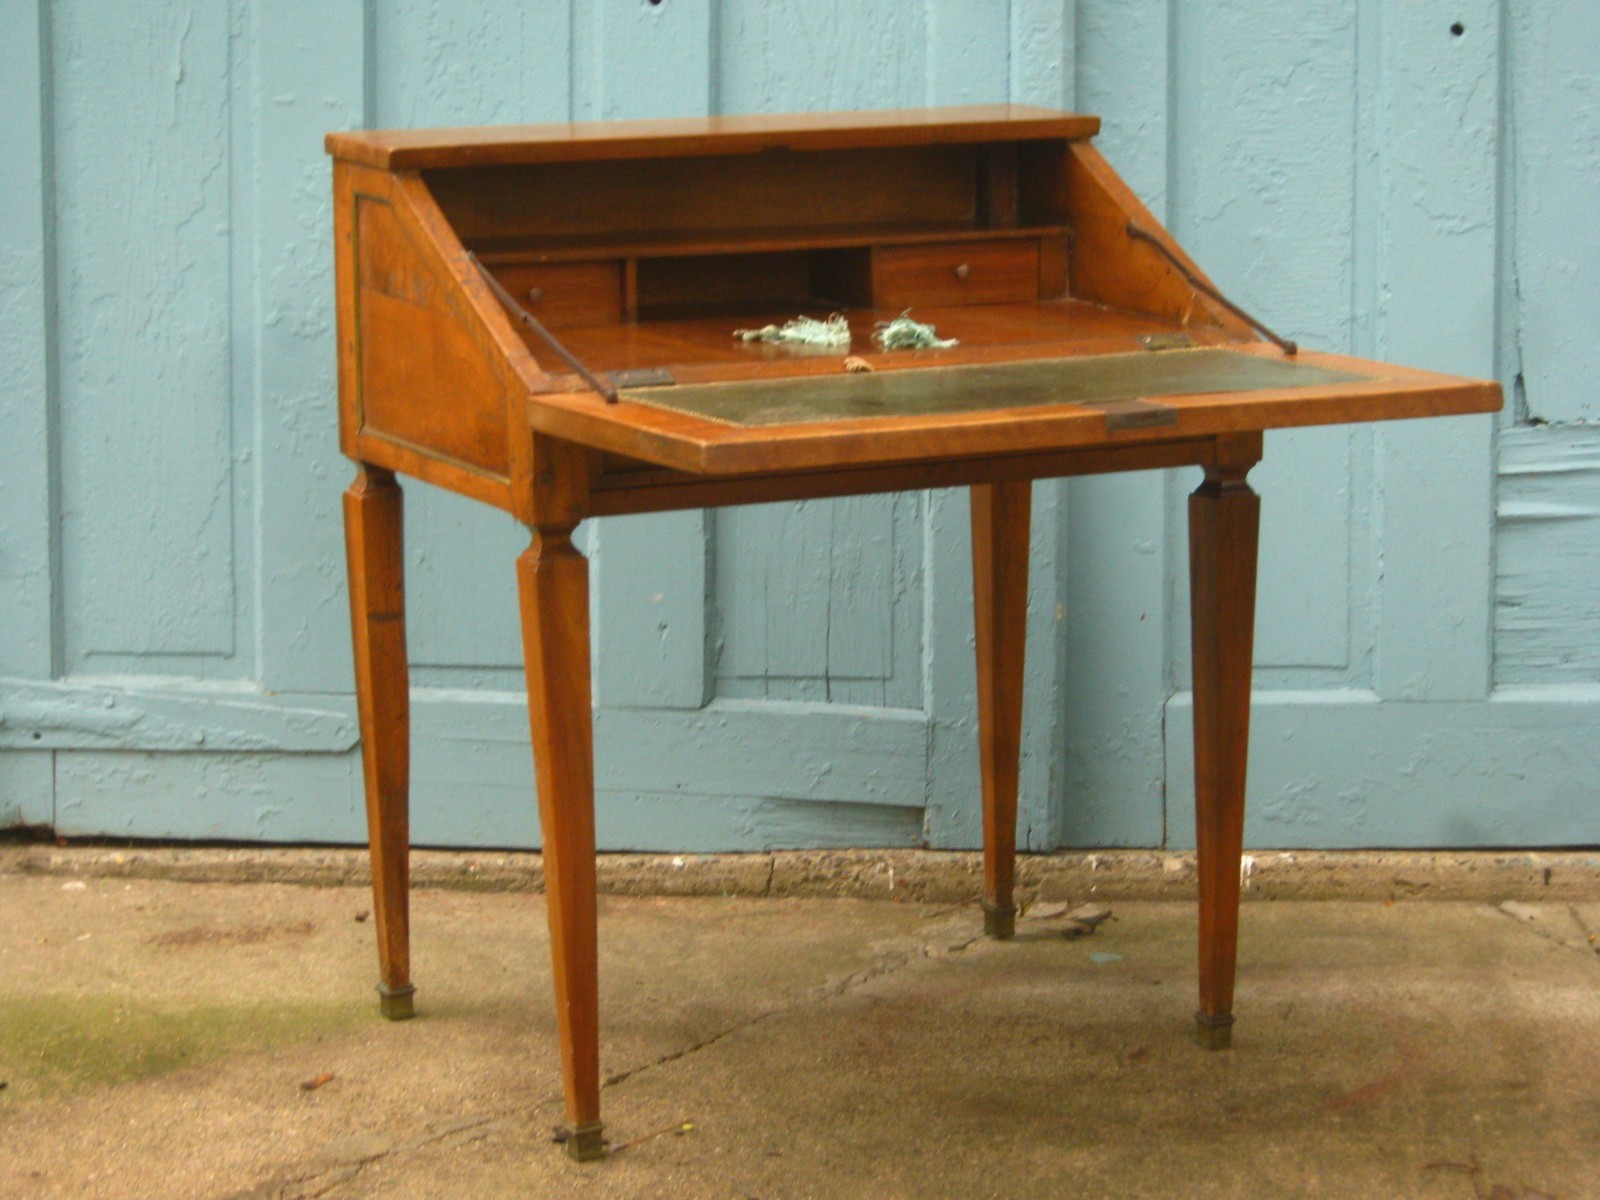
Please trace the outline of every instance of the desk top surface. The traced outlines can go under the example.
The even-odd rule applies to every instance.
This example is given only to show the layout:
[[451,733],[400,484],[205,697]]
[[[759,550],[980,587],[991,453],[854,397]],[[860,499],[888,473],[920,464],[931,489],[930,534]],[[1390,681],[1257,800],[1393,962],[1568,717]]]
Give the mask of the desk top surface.
[[1098,117],[1012,103],[914,109],[827,113],[734,115],[693,118],[329,133],[324,142],[329,155],[387,171],[631,157],[667,157],[708,153],[728,154],[855,147],[877,147],[1094,136],[1101,124]]

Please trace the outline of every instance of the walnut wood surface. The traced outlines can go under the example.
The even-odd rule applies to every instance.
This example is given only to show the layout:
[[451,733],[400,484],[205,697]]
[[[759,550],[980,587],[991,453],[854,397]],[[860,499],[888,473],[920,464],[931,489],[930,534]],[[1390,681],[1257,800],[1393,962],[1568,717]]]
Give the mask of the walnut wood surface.
[[653,231],[627,230],[614,234],[587,233],[531,239],[526,236],[469,239],[471,247],[487,265],[530,262],[550,262],[601,256],[620,258],[666,258],[730,252],[773,252],[841,247],[902,246],[936,246],[948,242],[1005,241],[1020,237],[1059,237],[1065,246],[1065,225],[991,228],[973,224],[971,215],[963,212],[961,222],[905,220],[904,209],[895,209],[892,220],[873,223],[820,225],[809,222],[735,229],[718,228],[709,232],[675,229]]
[[[439,249],[443,230],[430,197],[412,178],[347,167],[340,171],[341,237],[336,245],[340,276],[341,424],[346,453],[361,459],[359,441],[385,441],[417,451],[504,485],[508,480],[508,409],[525,401],[530,380],[540,375],[520,338],[497,344],[485,316]],[[520,351],[520,362],[505,350]]]
[[555,329],[578,325],[617,324],[624,318],[624,263],[617,258],[595,261],[571,261],[511,264],[497,268],[495,273],[500,283],[548,328]]
[[[914,305],[912,316],[935,326],[940,336],[958,339],[958,346],[940,350],[883,352],[871,339],[877,324],[898,317],[905,306],[872,307],[864,304],[763,305],[749,309],[677,314],[628,324],[574,326],[563,331],[562,341],[595,371],[664,366],[683,382],[749,378],[779,378],[841,372],[846,355],[864,358],[879,370],[901,370],[978,361],[1009,361],[1014,358],[1138,350],[1141,335],[1187,333],[1198,345],[1240,341],[1239,336],[1208,328],[1186,331],[1166,321],[1067,298],[1050,302]],[[804,350],[738,339],[735,330],[782,322],[804,311],[821,318],[837,312],[846,318],[853,338],[849,348],[832,351]],[[552,373],[541,391],[583,390],[581,382],[544,347],[530,344],[531,353]],[[859,284],[844,283],[864,298],[871,292],[870,263],[861,262]]]
[[720,242],[727,248],[756,248],[770,237],[774,227],[791,227],[811,238],[824,227],[858,235],[866,229],[926,225],[938,230],[974,227],[978,204],[976,175],[979,146],[937,143],[911,146],[827,149],[796,153],[639,158],[429,171],[423,177],[453,228],[465,242],[503,249],[548,245],[562,251],[587,242],[604,249],[635,243],[641,253],[676,250],[683,241]]
[[971,505],[979,740],[983,814],[985,927],[991,935],[1007,939],[1013,933],[1016,836],[1028,578],[1031,480],[979,485],[971,489]]
[[903,309],[918,305],[929,306],[1003,303],[1037,299],[1039,292],[1039,240],[1035,238],[952,242],[921,246],[886,246],[873,253],[872,305],[887,309]]
[[363,465],[343,498],[356,689],[362,741],[362,757],[381,983],[386,1001],[410,990],[408,877],[409,695],[404,604],[401,492],[391,472]]
[[1211,1046],[1227,1045],[1233,1005],[1250,707],[1252,655],[1260,502],[1244,478],[1260,454],[1259,438],[1240,438],[1232,460],[1212,464],[1189,502],[1197,867],[1199,882],[1199,1024]]
[[[1376,376],[1365,382],[1255,392],[1146,397],[1177,412],[1173,430],[1112,432],[1104,412],[1077,406],[1047,407],[911,417],[860,418],[786,426],[738,427],[637,403],[602,404],[594,393],[546,393],[528,402],[529,424],[543,433],[690,472],[717,474],[1014,453],[1177,435],[1200,436],[1287,427],[1497,410],[1501,399],[1497,385],[1340,356],[1301,352],[1299,362]],[[1276,347],[1255,344],[1237,347],[1240,353],[1280,355]]]
[[[525,408],[528,393],[551,385],[470,261],[429,193],[413,173],[391,174],[337,161],[334,173],[340,436],[342,450],[352,459],[406,474],[502,508],[517,509],[516,496],[527,492],[526,474],[513,471],[529,440]],[[419,379],[394,367],[419,353],[412,340],[454,347],[452,361],[463,373],[442,391],[419,386]],[[384,299],[384,285],[419,311],[407,315],[408,330],[365,324],[363,309],[374,287]],[[377,204],[388,206],[383,224],[361,239],[360,209]],[[442,422],[448,427],[440,445],[429,432]],[[369,401],[388,419],[370,420]],[[437,363],[439,351],[423,350]]]
[[1256,335],[1249,325],[1196,289],[1152,246],[1127,236],[1128,222],[1136,222],[1203,279],[1209,280],[1090,143],[1082,141],[1072,143],[1065,158],[1065,205],[1072,215],[1073,233],[1069,251],[1069,270],[1074,294],[1083,299],[1164,318],[1184,327],[1209,324],[1252,340]]
[[1099,131],[1099,118],[1022,105],[996,104],[923,109],[769,115],[742,115],[662,120],[331,133],[324,140],[329,155],[389,170],[475,165],[704,154],[745,154],[779,150],[811,150],[847,146],[888,146],[976,142],[1009,139],[1089,137]]
[[1048,452],[852,468],[711,478],[603,455],[601,469],[596,472],[589,504],[590,515],[600,516],[916,490],[929,487],[951,487],[1204,464],[1213,459],[1216,439],[1204,438],[1179,441],[1140,442],[1108,447],[1092,447]]
[[568,1118],[576,1129],[597,1125],[600,1118],[596,885],[592,731],[590,701],[588,563],[570,542],[571,526],[542,525],[517,563],[532,742],[535,764],[558,1027]]
[[[995,914],[1011,907],[1031,479],[1200,463],[1207,477],[1190,502],[1202,1026],[1219,1045],[1232,1018],[1259,502],[1244,480],[1267,428],[1494,411],[1501,401],[1494,383],[1305,352],[1300,361],[1368,377],[1366,381],[1281,390],[1146,397],[1170,423],[1136,429],[1121,415],[1073,404],[742,427],[623,399],[607,405],[544,347],[530,343],[480,277],[470,244],[518,295],[536,288],[564,343],[595,371],[666,367],[683,383],[794,378],[841,372],[845,353],[813,354],[735,340],[733,330],[842,309],[854,331],[853,352],[878,371],[1127,352],[1153,333],[1270,357],[1281,352],[1191,285],[1155,248],[1126,234],[1133,220],[1187,264],[1183,252],[1089,143],[1096,118],[1004,105],[935,110],[332,135],[341,446],[362,468],[344,503],[382,978],[387,989],[406,989],[407,696],[397,471],[510,510],[535,532],[518,570],[567,1110],[577,1156],[600,1154],[593,782],[587,566],[570,535],[587,516],[972,484],[986,854],[985,899]],[[945,351],[878,352],[869,335],[904,302],[960,345]]]

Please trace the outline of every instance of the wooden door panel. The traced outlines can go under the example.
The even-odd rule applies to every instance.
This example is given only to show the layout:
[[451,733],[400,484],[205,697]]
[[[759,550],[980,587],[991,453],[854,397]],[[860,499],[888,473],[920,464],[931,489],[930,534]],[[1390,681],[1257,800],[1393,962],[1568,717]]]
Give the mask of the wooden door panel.
[[[1330,2],[1260,14],[1097,0],[1051,6],[1014,0],[1004,21],[970,4],[768,3],[756,18],[699,0],[650,5],[379,0],[367,10],[259,6],[243,24],[190,4],[157,4],[133,21],[69,0],[0,17],[22,64],[2,116],[23,148],[0,221],[7,261],[8,430],[6,669],[72,692],[44,737],[59,768],[42,772],[21,722],[6,730],[0,806],[86,834],[357,837],[347,705],[349,670],[336,504],[350,471],[335,448],[326,163],[317,146],[326,129],[1015,100],[1102,113],[1101,150],[1227,291],[1309,343],[1526,384],[1525,411],[1556,423],[1593,415],[1581,326],[1584,250],[1562,235],[1593,189],[1578,145],[1592,122],[1564,65],[1594,58],[1564,19],[1465,2]],[[1501,436],[1500,546],[1492,543],[1494,424],[1484,419],[1359,434],[1273,437],[1259,477],[1264,523],[1252,839],[1330,844],[1412,839],[1570,841],[1590,818],[1570,784],[1592,754],[1592,703],[1484,701],[1497,649],[1500,693],[1556,682],[1593,686],[1591,572],[1579,551],[1594,474],[1588,440],[1575,467],[1559,426]],[[766,534],[699,513],[596,529],[603,838],[664,848],[975,838],[965,506],[959,495],[874,501],[830,522],[826,584],[782,563],[805,628],[830,627],[827,654],[789,638],[790,690],[746,687],[771,666],[752,640],[730,564],[767,571]],[[1181,844],[1185,835],[1185,714],[1181,527],[1167,518],[1168,478],[1088,478],[1038,494],[1022,825],[1036,845]],[[535,842],[511,590],[523,533],[503,517],[407,481],[421,829],[430,841]],[[748,791],[789,788],[780,800],[731,795],[743,764],[729,743],[699,795],[647,758],[758,699],[749,745],[829,722],[793,763],[772,752],[747,770]],[[154,672],[161,702],[138,705],[88,670]],[[39,808],[20,781],[37,780],[66,803]],[[1496,200],[1502,167],[1516,190],[1516,213]],[[721,675],[713,635],[724,620],[741,631],[723,647]],[[1175,613],[1174,654],[1155,631]],[[675,614],[663,639],[656,594]],[[893,714],[852,725],[862,705]]]
[[907,708],[921,708],[920,662],[922,610],[921,496],[915,493],[720,509],[714,515],[715,590],[713,595],[716,694],[736,698],[814,701]]
[[[57,263],[55,389],[59,423],[60,578],[64,665],[75,673],[250,677],[254,663],[238,660],[235,505],[240,495],[231,407],[230,156],[229,28],[226,8],[165,3],[107,13],[76,2],[53,8],[53,229]],[[181,36],[186,49],[186,87],[168,93],[138,86],[128,47]]]
[[517,691],[522,671],[513,562],[529,542],[526,532],[512,517],[481,503],[419,482],[405,480],[407,624],[414,685]]

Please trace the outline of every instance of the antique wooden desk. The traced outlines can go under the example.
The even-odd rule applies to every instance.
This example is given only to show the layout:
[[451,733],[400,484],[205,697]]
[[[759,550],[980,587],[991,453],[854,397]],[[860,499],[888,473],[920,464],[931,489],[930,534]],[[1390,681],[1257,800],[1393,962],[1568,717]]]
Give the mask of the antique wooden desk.
[[[571,1154],[601,1155],[588,570],[570,535],[587,517],[957,485],[971,487],[987,933],[1011,935],[1030,485],[1034,478],[1199,464],[1206,476],[1189,502],[1199,882],[1199,1025],[1203,1042],[1227,1046],[1232,1018],[1259,503],[1246,481],[1267,428],[1491,411],[1501,403],[1496,385],[1329,355],[1260,339],[1252,322],[1222,299],[1091,145],[1096,118],[1006,105],[924,111],[333,134],[342,450],[358,464],[344,510],[384,1014],[412,1015],[408,936],[408,696],[398,472],[511,511],[533,534],[517,568]],[[819,353],[739,340],[733,330],[838,312],[849,318],[853,346]],[[882,352],[870,340],[874,325],[907,310],[958,346]]]

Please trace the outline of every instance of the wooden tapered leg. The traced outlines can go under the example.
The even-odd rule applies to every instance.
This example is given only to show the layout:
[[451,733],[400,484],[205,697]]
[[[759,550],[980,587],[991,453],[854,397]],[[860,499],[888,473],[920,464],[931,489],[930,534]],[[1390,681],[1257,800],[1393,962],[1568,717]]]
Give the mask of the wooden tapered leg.
[[1210,1049],[1224,1049],[1231,1045],[1250,706],[1252,651],[1260,503],[1245,479],[1250,463],[1212,467],[1189,501],[1197,856],[1199,884],[1199,1008],[1196,1015],[1198,1040]]
[[409,693],[404,611],[402,517],[402,494],[391,472],[363,464],[343,499],[356,686],[359,713],[380,974],[380,1009],[387,1018],[404,1019],[414,1015],[414,988],[410,982],[408,890]]
[[587,562],[570,541],[571,527],[538,527],[531,546],[517,561],[531,728],[543,844],[542,848],[567,1116],[571,1126],[565,1145],[572,1157],[585,1161],[604,1155],[599,1094],[597,923]]
[[1013,936],[1015,923],[1014,882],[1028,572],[1031,483],[1019,482],[974,486],[971,490],[979,730],[985,867],[983,910],[985,933],[1001,940]]

